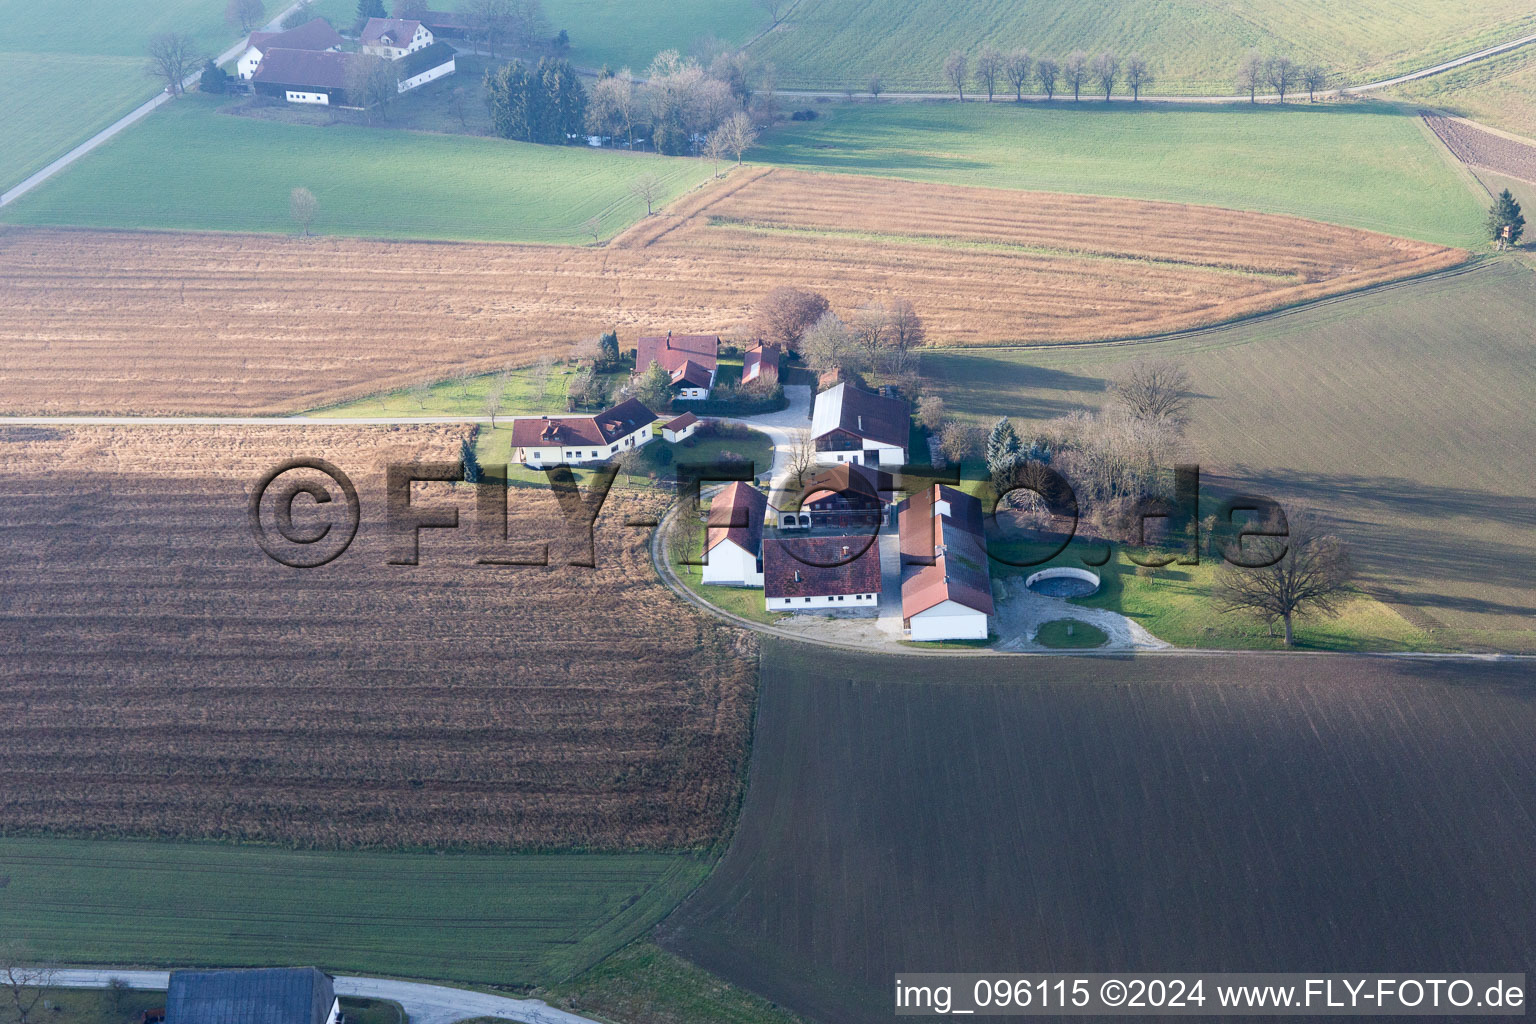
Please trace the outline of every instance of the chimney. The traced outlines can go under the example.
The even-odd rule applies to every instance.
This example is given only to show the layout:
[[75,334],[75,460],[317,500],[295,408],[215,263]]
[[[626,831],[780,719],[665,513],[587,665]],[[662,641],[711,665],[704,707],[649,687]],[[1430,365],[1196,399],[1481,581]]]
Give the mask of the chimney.
[[798,583],[801,582],[801,574],[799,570],[795,570],[794,575],[794,582]]
[[858,415],[857,420],[857,429],[861,432],[863,431],[862,422],[862,415]]
[[850,546],[846,545],[842,545],[842,555],[845,559],[849,555],[850,551]]

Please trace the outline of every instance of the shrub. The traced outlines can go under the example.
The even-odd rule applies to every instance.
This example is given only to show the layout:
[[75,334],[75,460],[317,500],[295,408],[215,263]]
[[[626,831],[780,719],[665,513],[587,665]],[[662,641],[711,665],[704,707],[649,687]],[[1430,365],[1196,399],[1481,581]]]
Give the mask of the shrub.
[[817,120],[819,116],[818,112],[812,109],[803,109],[792,112],[790,116],[792,121],[812,121]]

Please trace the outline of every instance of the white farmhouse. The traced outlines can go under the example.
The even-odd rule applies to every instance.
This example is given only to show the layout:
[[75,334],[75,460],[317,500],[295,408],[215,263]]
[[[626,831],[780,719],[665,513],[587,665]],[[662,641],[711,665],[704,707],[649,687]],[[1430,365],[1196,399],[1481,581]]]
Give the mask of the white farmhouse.
[[652,426],[657,416],[636,399],[630,399],[595,416],[539,417],[524,417],[514,420],[512,443],[515,458],[526,465],[536,468],[561,464],[580,465],[603,462],[625,450],[643,446],[654,438]]
[[390,18],[370,18],[359,36],[362,52],[397,60],[433,44],[434,38],[431,31],[417,20]]
[[768,506],[766,496],[746,482],[734,482],[725,487],[712,501],[707,522],[704,564],[701,577],[705,584],[762,587],[764,582],[762,555],[763,529]]
[[686,440],[694,435],[702,421],[696,415],[690,412],[686,412],[681,415],[665,423],[662,428],[662,435],[665,440],[672,443],[676,443]]
[[905,401],[873,394],[843,382],[816,395],[812,424],[817,464],[855,463],[866,466],[900,466],[906,462],[910,425],[909,409]]

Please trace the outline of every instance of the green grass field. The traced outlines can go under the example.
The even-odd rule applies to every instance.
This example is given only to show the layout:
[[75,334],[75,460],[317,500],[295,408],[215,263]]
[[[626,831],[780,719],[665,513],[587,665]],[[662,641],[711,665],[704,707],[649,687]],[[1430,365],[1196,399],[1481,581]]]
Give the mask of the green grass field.
[[570,58],[579,65],[594,68],[606,66],[615,71],[627,66],[641,75],[657,53],[668,48],[691,53],[705,37],[712,36],[731,46],[740,46],[768,26],[768,17],[754,0],[676,0],[666,3],[636,3],[631,0],[544,0],[543,4],[552,33],[566,28],[571,40]]
[[223,23],[225,5],[217,0],[129,0],[115,4],[104,0],[70,0],[64,4],[38,3],[27,0],[0,0],[0,21],[7,29],[0,37],[0,95],[5,107],[4,146],[0,151],[0,191],[10,187],[160,91],[161,85],[144,73],[148,41],[156,34],[173,30],[190,33],[201,49],[213,56],[238,40],[238,28]]
[[567,980],[641,935],[691,891],[710,869],[706,859],[692,855],[638,854],[465,855],[352,852],[322,853],[223,845],[4,838],[0,840],[0,911],[7,937],[23,941],[32,957],[64,964],[108,964],[228,966],[315,963],[332,970],[513,986],[551,985]]
[[[1129,358],[1150,353],[1180,360],[1193,377],[1190,437],[1207,480],[1221,474],[1227,487],[1320,509],[1353,544],[1368,592],[1391,602],[1430,643],[1518,650],[1536,650],[1536,450],[1536,423],[1529,414],[1536,353],[1529,340],[1536,307],[1530,267],[1507,258],[1416,282],[1402,283],[1268,317],[1142,346],[1085,346],[1071,351],[934,351],[925,353],[921,370],[951,411],[985,424],[1004,414],[1028,423],[1103,404],[1105,375]],[[1193,626],[1173,604],[1166,608],[1171,641]],[[1172,579],[1155,581],[1147,590],[1164,591]]]
[[1074,49],[1139,51],[1151,61],[1158,77],[1154,93],[1231,95],[1236,59],[1249,46],[1284,52],[1303,62],[1324,64],[1353,83],[1377,80],[1532,32],[1536,16],[1523,0],[1365,0],[1342,6],[1332,0],[1282,0],[1266,4],[1213,3],[1202,0],[1101,0],[1092,4],[1053,0],[1025,4],[1004,0],[974,0],[961,4],[937,0],[800,0],[779,29],[763,39],[754,52],[780,68],[780,85],[816,88],[861,87],[872,72],[881,74],[888,89],[947,90],[940,67],[950,49],[975,50],[988,43],[1006,52],[1018,46],[1059,56]]
[[639,941],[622,950],[576,979],[541,995],[556,1006],[626,1024],[804,1024],[802,1018],[758,996],[727,983],[686,960],[647,941]]
[[871,174],[962,185],[1030,189],[1186,202],[1293,215],[1457,246],[1479,244],[1483,207],[1410,109],[1375,103],[1281,108],[1241,104],[1221,107],[1155,105],[1106,107],[1068,102],[1051,104],[824,104],[818,121],[789,123],[770,133],[753,153],[754,159],[813,170]]
[[308,187],[321,202],[315,233],[389,238],[550,243],[591,242],[582,225],[591,216],[602,215],[604,234],[613,235],[645,213],[644,204],[627,193],[635,177],[652,172],[664,182],[666,201],[705,181],[711,172],[701,161],[589,150],[585,147],[546,147],[494,139],[404,132],[347,125],[316,127],[282,124],[219,113],[217,100],[193,95],[175,102],[0,213],[0,221],[15,224],[283,233],[296,230],[289,218],[289,194],[294,187]]

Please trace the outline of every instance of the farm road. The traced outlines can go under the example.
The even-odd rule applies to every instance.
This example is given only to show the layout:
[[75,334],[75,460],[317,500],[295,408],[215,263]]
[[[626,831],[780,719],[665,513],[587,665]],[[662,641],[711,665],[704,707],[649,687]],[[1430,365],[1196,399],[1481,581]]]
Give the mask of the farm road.
[[[163,91],[157,95],[9,190],[0,195],[0,207],[7,205],[24,195],[126,129],[174,98]],[[216,65],[222,65],[239,56],[246,49],[246,36],[213,59]],[[275,17],[257,31],[278,31],[281,27],[281,21],[301,5],[298,1],[280,10]],[[184,87],[191,88],[201,74],[200,70],[186,77],[182,83]]]
[[[413,1024],[446,1024],[475,1017],[495,1017],[531,1024],[596,1024],[589,1019],[554,1008],[539,1000],[516,999],[449,987],[387,979],[337,976],[334,981],[337,996],[392,1000],[401,1004]],[[169,971],[93,969],[71,969],[56,972],[53,979],[54,986],[73,988],[104,988],[111,978],[122,978],[135,989],[163,990],[168,987]]]

